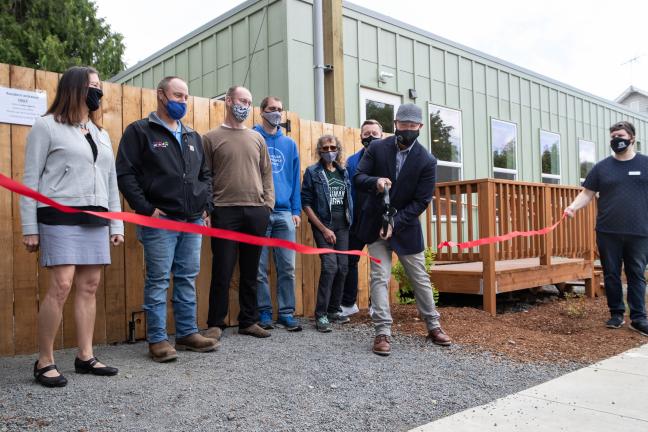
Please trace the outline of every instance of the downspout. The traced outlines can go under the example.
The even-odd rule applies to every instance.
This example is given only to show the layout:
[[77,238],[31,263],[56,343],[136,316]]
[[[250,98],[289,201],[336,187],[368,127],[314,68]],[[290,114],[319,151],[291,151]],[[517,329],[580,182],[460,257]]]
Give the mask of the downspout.
[[313,41],[314,63],[315,118],[316,122],[325,122],[325,93],[324,74],[326,67],[324,63],[323,25],[323,13],[322,0],[313,0]]

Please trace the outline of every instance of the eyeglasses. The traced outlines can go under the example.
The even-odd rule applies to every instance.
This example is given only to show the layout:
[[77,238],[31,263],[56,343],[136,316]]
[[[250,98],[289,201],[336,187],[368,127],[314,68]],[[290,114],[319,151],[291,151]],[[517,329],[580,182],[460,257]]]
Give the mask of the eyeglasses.
[[283,108],[281,107],[266,107],[265,112],[282,112],[283,110]]
[[335,151],[337,150],[337,146],[323,146],[321,149],[321,150],[326,152],[331,151]]

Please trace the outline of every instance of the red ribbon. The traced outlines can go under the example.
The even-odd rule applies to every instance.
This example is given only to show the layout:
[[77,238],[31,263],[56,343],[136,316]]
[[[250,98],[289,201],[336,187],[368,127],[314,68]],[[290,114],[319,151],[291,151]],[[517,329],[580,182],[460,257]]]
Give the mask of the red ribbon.
[[111,220],[118,220],[152,228],[156,228],[203,235],[260,246],[276,247],[290,249],[300,253],[313,255],[331,253],[361,256],[366,256],[376,263],[381,263],[379,259],[372,257],[367,253],[357,250],[344,251],[327,248],[316,248],[281,239],[261,237],[218,228],[207,227],[189,223],[151,217],[129,212],[98,212],[75,209],[61,204],[23,185],[0,173],[0,186],[20,195],[28,197],[66,213],[86,213],[101,218]]
[[461,249],[469,248],[484,245],[506,241],[518,237],[527,237],[546,234],[554,230],[566,217],[566,212],[562,216],[557,222],[552,225],[539,230],[523,231],[513,231],[503,235],[499,236],[488,237],[466,242],[458,243],[450,241],[444,241],[438,245],[438,249],[445,247],[457,247]]

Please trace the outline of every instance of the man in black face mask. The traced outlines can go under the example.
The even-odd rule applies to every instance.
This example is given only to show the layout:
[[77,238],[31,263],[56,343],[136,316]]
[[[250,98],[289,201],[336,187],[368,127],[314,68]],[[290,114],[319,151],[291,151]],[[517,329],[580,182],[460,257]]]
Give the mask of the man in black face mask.
[[635,127],[627,121],[621,121],[610,127],[610,146],[614,154],[597,163],[592,169],[583,183],[583,190],[564,211],[568,216],[573,217],[577,210],[586,206],[598,191],[596,234],[598,248],[603,269],[606,294],[611,317],[606,323],[607,328],[620,329],[625,323],[625,305],[623,299],[621,276],[622,263],[627,277],[627,303],[630,309],[631,328],[644,336],[648,336],[648,322],[645,305],[646,283],[644,274],[648,259],[648,224],[645,217],[648,212],[648,156],[635,153]]
[[[435,307],[430,280],[425,268],[424,245],[422,230],[419,218],[431,201],[435,185],[436,159],[416,140],[423,125],[421,108],[413,104],[404,104],[399,107],[395,119],[395,135],[385,139],[373,141],[360,161],[354,180],[357,189],[368,194],[362,206],[356,235],[369,246],[369,254],[381,260],[380,264],[371,261],[371,274],[370,291],[372,306],[372,317],[376,334],[372,349],[374,353],[385,356],[391,353],[390,337],[392,320],[390,310],[388,284],[390,279],[392,252],[396,252],[412,283],[419,312],[427,326],[429,339],[435,344],[447,346],[451,344],[451,340],[440,327],[439,314]],[[382,230],[384,204],[383,195],[385,188],[389,188],[390,203],[396,210],[392,225],[388,225],[386,232]]]

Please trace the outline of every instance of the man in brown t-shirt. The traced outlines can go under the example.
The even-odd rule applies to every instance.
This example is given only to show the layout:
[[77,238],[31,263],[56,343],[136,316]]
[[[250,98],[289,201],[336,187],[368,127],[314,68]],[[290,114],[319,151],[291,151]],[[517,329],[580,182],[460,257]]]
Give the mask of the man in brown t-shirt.
[[[222,125],[203,136],[203,144],[207,163],[212,172],[214,209],[211,216],[211,226],[264,237],[274,203],[272,168],[265,140],[259,133],[245,126],[244,122],[252,110],[252,96],[248,89],[240,86],[232,86],[226,94],[226,117]],[[219,339],[225,326],[224,320],[228,313],[230,283],[238,251],[240,272],[239,295],[239,333],[259,337],[269,337],[271,333],[258,326],[256,283],[261,247],[212,237],[212,274],[206,336]]]

